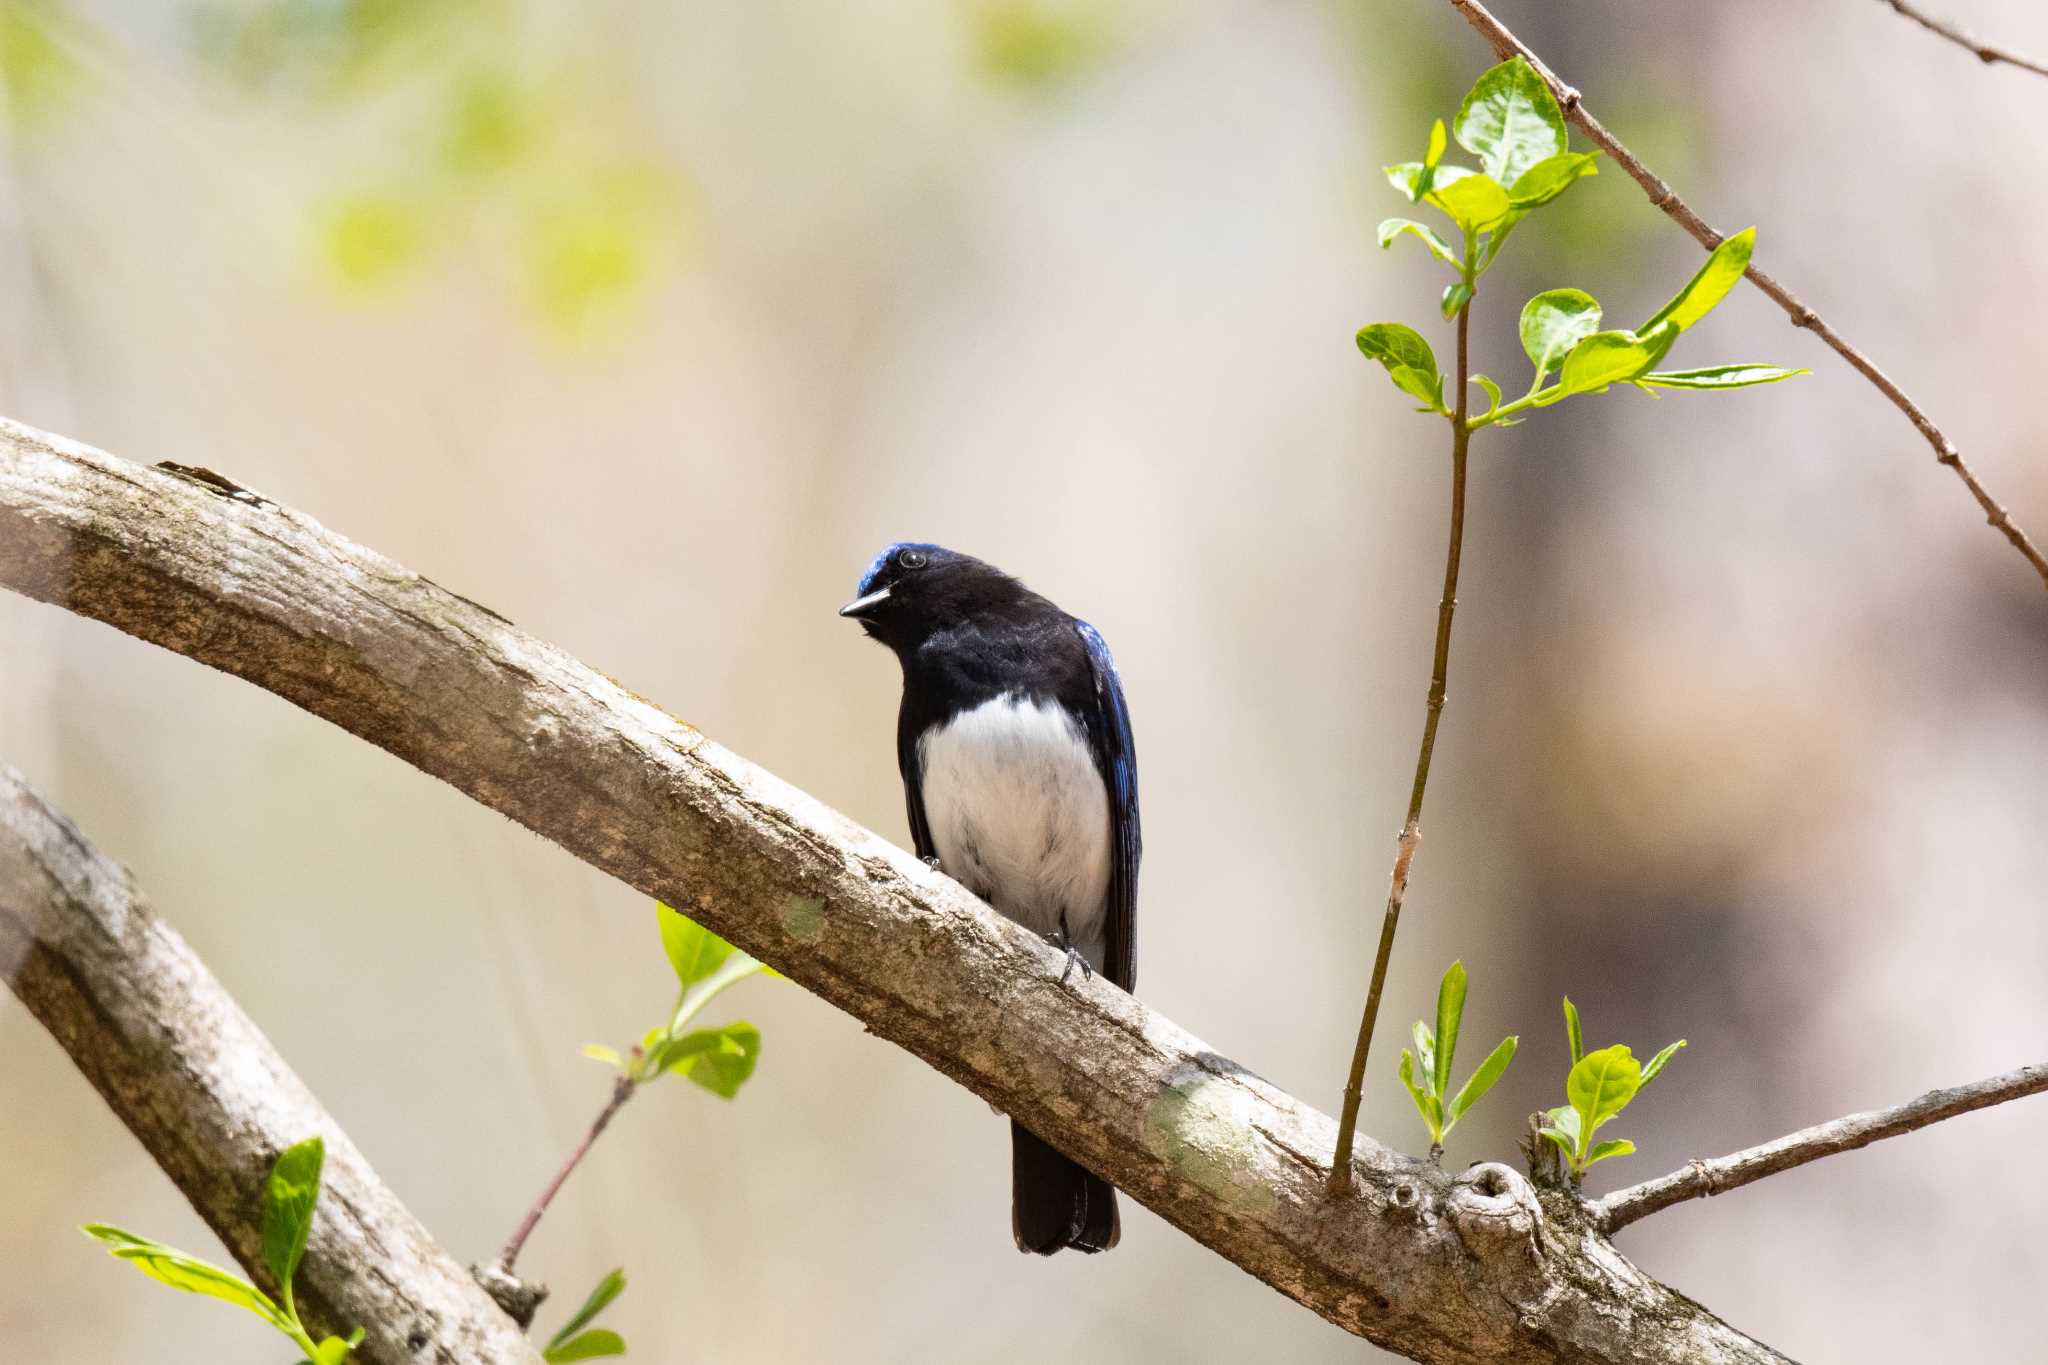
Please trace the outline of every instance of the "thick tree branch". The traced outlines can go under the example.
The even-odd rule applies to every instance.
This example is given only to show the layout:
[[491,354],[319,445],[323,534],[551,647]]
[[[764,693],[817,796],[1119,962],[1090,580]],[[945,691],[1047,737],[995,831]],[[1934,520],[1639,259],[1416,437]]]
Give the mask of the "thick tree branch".
[[[1963,459],[1958,448],[1900,386],[1796,296],[1753,263],[1746,270],[1747,279],[1782,308],[1795,325],[1812,331],[1872,384],[1905,415],[1937,455],[1938,463],[1953,468],[1992,525],[2016,548],[2048,586],[2048,560],[1992,496]],[[1504,60],[1518,55],[1526,59],[1552,87],[1568,119],[1575,124],[1642,188],[1648,199],[1710,251],[1725,240],[1585,108],[1579,91],[1568,85],[1477,0],[1447,0]]]
[[[264,1178],[279,1151],[316,1133],[327,1143],[323,1187],[297,1286],[297,1303],[315,1334],[367,1330],[358,1356],[370,1365],[469,1365],[540,1361],[535,1349],[462,1267],[439,1249],[183,940],[151,911],[125,870],[99,853],[11,769],[0,764],[0,976],[53,1036],[257,1283],[276,1294],[264,1265],[259,1216]],[[106,1292],[160,1293],[132,1275]],[[80,1209],[77,1216],[111,1215],[120,1211]]]
[[1783,1359],[1637,1270],[1588,1228],[1574,1200],[1539,1195],[1513,1169],[1490,1163],[1455,1176],[1361,1139],[1354,1164],[1355,1194],[1333,1200],[1324,1190],[1335,1125],[1102,980],[1059,985],[1060,955],[940,874],[506,620],[208,471],[143,468],[11,423],[0,422],[0,583],[245,677],[437,776],[642,892],[677,906],[1025,1123],[1213,1250],[1345,1329],[1424,1362],[1763,1362]]
[[2034,1064],[1975,1083],[1927,1092],[1914,1100],[1888,1109],[1851,1114],[1715,1160],[1697,1160],[1663,1177],[1612,1193],[1591,1206],[1594,1224],[1610,1233],[1677,1203],[1721,1193],[1816,1160],[1920,1129],[1942,1120],[2048,1090],[2048,1064]]
[[2002,63],[2048,77],[2048,64],[2022,54],[1984,42],[1957,25],[1931,16],[1903,0],[1879,0],[1899,14],[1937,35],[1965,49],[1987,65]]

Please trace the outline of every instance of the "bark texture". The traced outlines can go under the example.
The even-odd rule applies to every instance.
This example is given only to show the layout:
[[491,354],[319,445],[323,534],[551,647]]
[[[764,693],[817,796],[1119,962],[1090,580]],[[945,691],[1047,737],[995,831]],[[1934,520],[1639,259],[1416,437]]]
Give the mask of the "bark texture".
[[1061,956],[932,869],[503,618],[207,470],[137,466],[26,427],[0,422],[0,583],[250,680],[431,773],[640,891],[680,908],[1028,1125],[1202,1243],[1339,1326],[1423,1362],[1765,1362],[1783,1358],[1637,1270],[1592,1229],[1571,1199],[1538,1194],[1517,1171],[1490,1163],[1454,1176],[1361,1138],[1348,1198],[1324,1193],[1336,1125],[1100,979],[1060,986]]
[[[275,1298],[278,1288],[264,1268],[259,1216],[264,1178],[282,1149],[316,1133],[326,1140],[324,1180],[296,1290],[299,1309],[315,1335],[367,1330],[356,1356],[370,1365],[468,1365],[480,1362],[539,1363],[538,1352],[461,1266],[440,1250],[189,947],[145,902],[126,870],[102,855],[12,769],[0,764],[0,975],[59,1043],[255,1281]],[[111,1266],[109,1292],[164,1293],[127,1270]]]

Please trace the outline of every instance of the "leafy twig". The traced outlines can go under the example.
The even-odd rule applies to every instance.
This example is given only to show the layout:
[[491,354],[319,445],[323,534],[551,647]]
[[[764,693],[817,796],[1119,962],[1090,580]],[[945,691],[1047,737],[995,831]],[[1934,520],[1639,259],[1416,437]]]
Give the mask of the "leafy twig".
[[1854,1114],[1808,1128],[1746,1150],[1712,1160],[1696,1160],[1667,1175],[1611,1194],[1590,1206],[1596,1226],[1608,1234],[1679,1202],[1718,1194],[1816,1160],[1920,1129],[1942,1120],[2048,1090],[2048,1064],[2034,1064],[1974,1083],[1928,1092],[1911,1101],[1888,1109]]
[[750,1024],[739,1022],[714,1028],[687,1030],[687,1026],[712,999],[739,981],[768,970],[765,965],[663,903],[655,904],[663,949],[678,980],[680,992],[667,1024],[650,1030],[628,1058],[604,1045],[585,1045],[584,1054],[613,1068],[618,1074],[610,1096],[576,1146],[533,1203],[501,1251],[489,1277],[502,1284],[517,1283],[512,1271],[519,1253],[557,1194],[617,1113],[640,1087],[672,1071],[730,1100],[751,1075],[759,1054],[760,1033]]
[[[1888,398],[1911,422],[1936,453],[1939,463],[1953,468],[1994,527],[2001,531],[2048,585],[2048,560],[1970,470],[1954,443],[1896,383],[1790,291],[1751,263],[1744,274],[1787,313],[1795,325],[1812,331]],[[1566,84],[1477,0],[1447,0],[1504,60],[1517,55],[1527,59],[1551,86],[1566,115],[1639,184],[1651,201],[1710,251],[1726,240],[1584,108],[1580,92]]]
[[1965,49],[1987,65],[2002,63],[2043,76],[2048,76],[2048,63],[1982,41],[1957,25],[1931,16],[1903,0],[1879,0],[1896,12],[1933,33]]

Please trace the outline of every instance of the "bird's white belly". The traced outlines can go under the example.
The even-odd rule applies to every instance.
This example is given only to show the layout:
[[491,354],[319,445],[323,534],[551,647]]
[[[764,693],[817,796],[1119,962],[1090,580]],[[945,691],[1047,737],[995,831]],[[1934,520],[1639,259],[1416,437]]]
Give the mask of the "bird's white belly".
[[930,832],[943,869],[1010,918],[1044,935],[1065,931],[1093,965],[1101,966],[1109,869],[1110,820],[1105,787],[1081,730],[1062,708],[1006,694],[925,732],[919,741],[923,801]]

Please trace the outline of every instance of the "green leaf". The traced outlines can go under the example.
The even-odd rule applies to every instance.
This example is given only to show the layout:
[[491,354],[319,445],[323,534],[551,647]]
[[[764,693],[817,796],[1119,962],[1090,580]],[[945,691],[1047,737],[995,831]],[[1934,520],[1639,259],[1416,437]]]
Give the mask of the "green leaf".
[[1687,1045],[1687,1040],[1681,1039],[1658,1052],[1643,1068],[1639,1088],[1648,1085],[1677,1051]]
[[1449,285],[1444,289],[1440,303],[1440,312],[1446,320],[1455,319],[1473,297],[1474,290],[1470,284],[1460,280]]
[[1466,232],[1476,234],[1495,226],[1508,214],[1510,207],[1506,191],[1490,175],[1472,174],[1451,178],[1445,176],[1445,168],[1438,168],[1435,186],[1425,195],[1425,201],[1449,215]]
[[1502,392],[1498,384],[1485,374],[1476,374],[1470,381],[1483,389],[1489,397],[1490,407],[1485,416],[1489,418],[1499,409],[1503,400]]
[[1416,1054],[1425,1086],[1431,1081],[1434,1071],[1434,1057],[1435,1047],[1434,1036],[1426,1024],[1418,1020],[1412,1024],[1411,1035],[1416,1047]]
[[551,1346],[543,1352],[543,1359],[553,1365],[565,1365],[565,1363],[626,1354],[626,1345],[622,1337],[608,1329],[591,1329],[557,1346]]
[[1456,1044],[1467,994],[1467,974],[1460,961],[1454,960],[1441,979],[1436,1009],[1436,1053],[1433,1060],[1432,1093],[1440,1097],[1448,1095],[1450,1078]]
[[1579,1015],[1575,1006],[1568,996],[1563,998],[1563,1007],[1572,1062],[1575,1067],[1583,1057],[1584,1053],[1582,1033]]
[[1450,1101],[1448,1115],[1454,1123],[1496,1083],[1508,1067],[1516,1053],[1519,1041],[1518,1036],[1510,1036],[1499,1044]]
[[246,1308],[282,1331],[287,1319],[271,1299],[247,1281],[219,1267],[114,1226],[96,1223],[83,1225],[83,1232],[108,1246],[110,1254],[174,1289],[204,1295]]
[[1409,366],[1398,366],[1389,371],[1390,377],[1396,386],[1422,403],[1425,411],[1439,412],[1443,410],[1441,386],[1441,379]]
[[727,1099],[733,1098],[755,1069],[760,1051],[760,1033],[751,1023],[735,1022],[718,1028],[697,1030],[674,1040],[664,1055],[666,1068]]
[[1647,336],[1620,330],[1595,332],[1581,339],[1566,356],[1560,370],[1560,384],[1552,391],[1559,397],[1604,391],[1611,383],[1631,380],[1648,371],[1668,350],[1679,332],[1667,322]]
[[1751,227],[1724,240],[1712,253],[1693,279],[1640,329],[1644,335],[1667,321],[1674,323],[1678,331],[1684,331],[1705,316],[1722,301],[1741,279],[1747,267],[1754,247],[1755,229]]
[[1641,1086],[1641,1068],[1627,1046],[1619,1044],[1587,1054],[1572,1068],[1567,1081],[1567,1096],[1579,1116],[1582,1136],[1588,1140],[1602,1125],[1623,1110]]
[[319,1342],[311,1359],[310,1365],[339,1365],[346,1359],[352,1348],[352,1344],[349,1340],[329,1335]]
[[1502,184],[1511,184],[1532,166],[1566,151],[1567,137],[1563,115],[1546,82],[1524,58],[1517,57],[1485,71],[1464,99],[1453,125],[1459,143],[1480,158],[1485,170]]
[[733,951],[732,945],[661,902],[656,902],[663,947],[681,984],[687,987],[711,975]]
[[319,1191],[324,1157],[324,1142],[317,1135],[287,1148],[274,1162],[265,1185],[262,1203],[261,1223],[264,1261],[283,1290],[288,1293],[304,1252]]
[[1511,206],[1525,212],[1544,205],[1556,198],[1578,180],[1598,173],[1597,152],[1579,153],[1566,152],[1539,161],[1525,171],[1509,185],[1508,193]]
[[1805,369],[1790,369],[1758,364],[1737,363],[1686,371],[1655,371],[1644,374],[1634,381],[1638,386],[1680,389],[1728,389],[1773,383],[1811,373]]
[[1421,167],[1421,173],[1416,179],[1411,199],[1418,198],[1433,188],[1436,180],[1436,172],[1447,146],[1447,137],[1443,121],[1439,118],[1433,124],[1425,157]]
[[1362,354],[1381,363],[1397,386],[1440,412],[1442,385],[1433,352],[1426,341],[1412,329],[1398,323],[1374,323],[1358,330],[1356,342]]
[[1601,1142],[1592,1148],[1583,1165],[1587,1167],[1608,1157],[1630,1155],[1636,1150],[1633,1142],[1625,1139],[1612,1139]]
[[1602,315],[1601,307],[1592,296],[1578,289],[1563,288],[1546,291],[1531,298],[1522,311],[1519,326],[1521,342],[1540,379],[1557,367],[1579,342],[1598,331]]
[[1555,1128],[1546,1127],[1538,1130],[1541,1136],[1550,1141],[1562,1150],[1567,1160],[1576,1163],[1575,1140],[1569,1135]]
[[1384,249],[1389,247],[1396,238],[1403,233],[1411,233],[1421,240],[1433,255],[1455,267],[1459,264],[1458,257],[1450,246],[1429,226],[1413,220],[1402,218],[1390,218],[1379,224],[1378,234],[1379,245]]
[[[1391,185],[1411,202],[1419,202],[1434,188],[1440,188],[1476,174],[1468,168],[1452,164],[1429,166],[1421,162],[1407,162],[1388,166],[1383,169]],[[1425,171],[1432,172],[1428,180],[1423,179]]]
[[582,1055],[619,1069],[624,1069],[624,1060],[616,1050],[606,1045],[594,1043],[588,1043],[581,1048]]
[[1414,1053],[1404,1047],[1399,1066],[1399,1076],[1411,1099],[1431,1136],[1432,1142],[1439,1141],[1441,1135],[1436,1121],[1433,1117],[1430,1098],[1416,1081]]
[[611,1270],[596,1285],[579,1308],[550,1339],[546,1349],[550,1352],[565,1343],[589,1323],[606,1307],[621,1294],[627,1285],[622,1267]]
[[1576,1151],[1582,1137],[1580,1117],[1576,1110],[1568,1105],[1547,1110],[1546,1116],[1552,1128],[1563,1133],[1569,1141],[1572,1150]]

